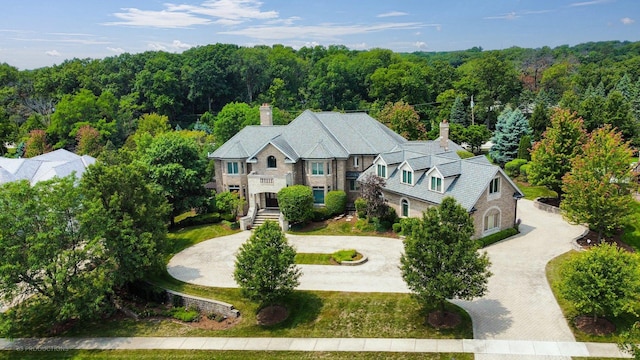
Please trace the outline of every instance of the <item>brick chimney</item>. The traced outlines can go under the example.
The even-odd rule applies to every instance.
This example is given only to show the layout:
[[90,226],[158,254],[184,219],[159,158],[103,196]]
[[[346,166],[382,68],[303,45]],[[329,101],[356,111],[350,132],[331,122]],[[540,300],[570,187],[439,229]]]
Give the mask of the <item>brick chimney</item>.
[[260,107],[260,125],[263,126],[273,126],[272,110],[271,106],[269,104],[265,103]]
[[449,124],[446,119],[441,122],[439,126],[440,132],[440,147],[445,149],[443,150],[448,150],[449,132]]

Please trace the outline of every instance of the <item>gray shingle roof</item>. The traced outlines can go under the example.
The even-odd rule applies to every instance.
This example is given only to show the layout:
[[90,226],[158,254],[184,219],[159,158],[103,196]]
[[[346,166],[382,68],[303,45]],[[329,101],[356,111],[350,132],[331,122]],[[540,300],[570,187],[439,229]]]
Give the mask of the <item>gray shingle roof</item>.
[[[95,163],[96,159],[88,155],[80,156],[63,149],[59,149],[54,151],[31,158],[21,159],[13,159],[0,157],[0,183],[18,180],[28,180],[32,184],[57,177],[65,177],[75,172],[77,177],[80,178],[88,166]],[[12,177],[6,176],[8,172]]]
[[270,142],[293,160],[300,158],[346,158],[352,155],[373,155],[388,151],[408,141],[366,114],[362,113],[345,114],[334,112],[312,112],[307,110],[286,126],[250,126],[246,127],[210,155],[211,158],[246,158],[254,155]]

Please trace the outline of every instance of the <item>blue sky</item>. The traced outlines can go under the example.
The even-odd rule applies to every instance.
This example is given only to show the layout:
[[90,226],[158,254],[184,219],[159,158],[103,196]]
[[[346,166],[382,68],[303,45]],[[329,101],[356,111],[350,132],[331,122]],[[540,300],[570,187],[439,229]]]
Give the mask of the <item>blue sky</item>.
[[137,53],[149,50],[180,52],[193,46],[217,43],[233,43],[243,46],[283,44],[297,49],[304,46],[340,44],[355,49],[387,48],[399,52],[464,50],[478,45],[487,50],[508,48],[512,46],[531,47],[570,45],[591,41],[616,40],[640,41],[640,1],[636,0],[412,0],[318,0],[314,1],[272,0],[56,0],[4,0],[0,17],[0,60],[21,69],[29,69],[56,64],[72,58],[101,58],[126,52]]

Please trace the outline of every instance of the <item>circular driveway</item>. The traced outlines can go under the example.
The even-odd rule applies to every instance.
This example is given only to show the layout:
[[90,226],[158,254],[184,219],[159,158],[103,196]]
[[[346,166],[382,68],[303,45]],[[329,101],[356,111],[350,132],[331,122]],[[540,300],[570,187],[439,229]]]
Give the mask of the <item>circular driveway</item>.
[[[489,280],[487,294],[482,298],[471,301],[453,301],[471,314],[474,326],[474,338],[483,339],[575,341],[546,280],[545,267],[549,260],[573,248],[572,241],[584,231],[583,227],[568,224],[558,215],[545,212],[535,208],[532,201],[520,200],[518,204],[518,217],[522,220],[520,235],[485,248],[492,263],[491,268],[493,275]],[[371,292],[408,292],[399,269],[399,259],[403,250],[402,240],[376,237],[318,236],[299,236],[287,234],[289,241],[300,252],[331,253],[340,249],[354,248],[368,256],[369,262],[359,266],[333,266],[301,265],[302,273],[299,289]],[[242,243],[249,238],[250,232],[244,232],[202,242],[175,255],[168,264],[168,272],[177,279],[194,284],[218,287],[237,287],[233,277],[235,254]]]
[[[355,249],[367,256],[369,261],[361,265],[350,266],[299,265],[302,272],[298,289],[307,290],[330,290],[360,292],[409,292],[402,278],[399,268],[399,260],[403,250],[403,242],[398,239],[374,237],[326,236],[303,236],[286,234],[288,241],[295,247],[297,252],[312,253],[332,253],[341,249]],[[238,287],[233,278],[235,255],[239,248],[250,236],[251,232],[246,231],[202,242],[175,255],[168,264],[168,272],[177,279],[194,284],[218,287]]]

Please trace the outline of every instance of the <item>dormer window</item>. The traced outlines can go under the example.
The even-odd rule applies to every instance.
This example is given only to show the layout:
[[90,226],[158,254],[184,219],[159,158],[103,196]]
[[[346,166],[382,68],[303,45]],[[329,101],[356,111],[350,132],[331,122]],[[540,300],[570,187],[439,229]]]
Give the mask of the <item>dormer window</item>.
[[442,192],[442,178],[435,176],[431,176],[430,181],[430,189],[431,191]]
[[377,167],[377,174],[379,177],[386,178],[386,165],[380,164],[378,164]]
[[413,185],[412,179],[413,175],[413,172],[408,170],[402,170],[402,183],[410,185]]
[[496,177],[497,178],[492,179],[489,185],[489,193],[490,195],[499,193],[500,191],[500,178]]
[[267,158],[267,168],[273,169],[277,167],[277,164],[275,156],[272,156],[272,155]]

